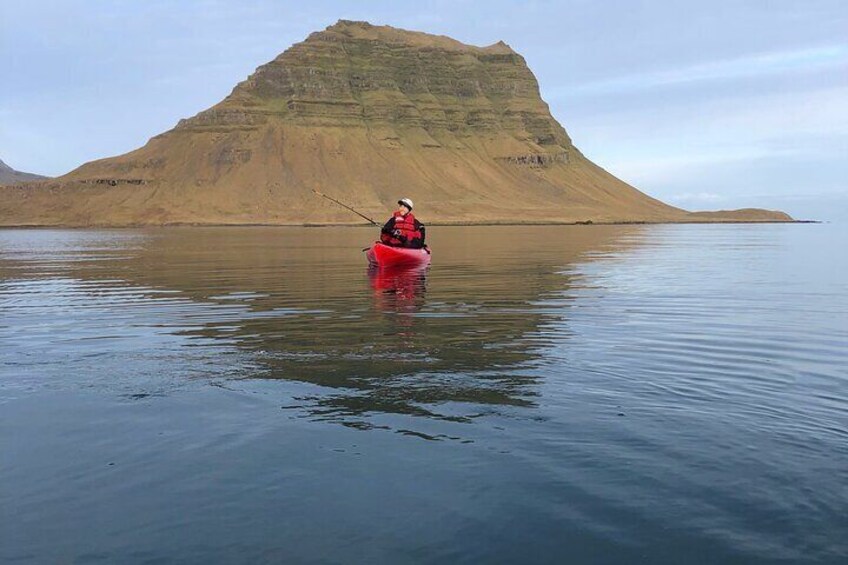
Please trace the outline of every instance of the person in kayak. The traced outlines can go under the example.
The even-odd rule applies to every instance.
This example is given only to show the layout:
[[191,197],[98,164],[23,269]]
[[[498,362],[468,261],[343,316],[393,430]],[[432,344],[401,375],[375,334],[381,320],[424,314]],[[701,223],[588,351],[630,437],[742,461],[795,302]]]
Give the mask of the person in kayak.
[[398,201],[398,209],[382,228],[380,242],[390,246],[412,248],[425,248],[425,226],[418,221],[412,213],[413,203],[409,198],[403,198]]

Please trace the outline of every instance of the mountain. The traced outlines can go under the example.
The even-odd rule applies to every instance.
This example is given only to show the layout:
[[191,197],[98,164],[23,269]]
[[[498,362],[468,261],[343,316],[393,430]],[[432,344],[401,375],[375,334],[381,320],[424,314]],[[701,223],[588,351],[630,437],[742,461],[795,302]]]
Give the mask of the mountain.
[[18,171],[9,166],[0,159],[0,185],[14,184],[23,182],[46,179],[47,177],[35,174]]
[[360,218],[312,193],[313,187],[381,221],[401,196],[413,198],[419,218],[430,223],[651,222],[701,221],[790,220],[785,214],[760,211],[730,215],[695,216],[651,198],[584,158],[541,98],[538,83],[522,57],[503,42],[486,47],[468,46],[450,38],[343,20],[314,34],[259,68],[221,102],[151,139],[145,146],[121,156],[91,162],[54,181],[0,189],[0,225],[271,224],[361,224]]

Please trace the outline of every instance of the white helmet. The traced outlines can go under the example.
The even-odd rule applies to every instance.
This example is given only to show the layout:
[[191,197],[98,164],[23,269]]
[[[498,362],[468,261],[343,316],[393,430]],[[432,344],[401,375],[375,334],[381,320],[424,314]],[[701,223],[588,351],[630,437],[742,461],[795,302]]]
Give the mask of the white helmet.
[[413,209],[413,203],[411,199],[407,198],[403,198],[399,200],[398,201],[398,205],[402,205],[407,207],[410,211]]

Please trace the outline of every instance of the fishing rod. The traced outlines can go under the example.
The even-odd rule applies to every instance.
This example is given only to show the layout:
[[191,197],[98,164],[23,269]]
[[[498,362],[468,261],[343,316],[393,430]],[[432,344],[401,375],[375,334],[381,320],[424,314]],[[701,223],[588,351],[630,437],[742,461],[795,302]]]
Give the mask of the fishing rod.
[[349,206],[331,197],[324,194],[313,188],[312,192],[333,202],[356,214],[369,222],[374,225],[378,227],[382,227],[382,225],[377,223],[377,222],[361,213]]

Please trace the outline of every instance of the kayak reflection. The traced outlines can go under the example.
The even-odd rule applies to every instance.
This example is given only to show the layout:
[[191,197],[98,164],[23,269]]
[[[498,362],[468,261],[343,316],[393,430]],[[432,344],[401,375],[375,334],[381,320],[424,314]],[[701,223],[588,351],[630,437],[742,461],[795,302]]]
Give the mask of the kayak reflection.
[[[410,314],[420,310],[424,302],[424,296],[426,292],[426,285],[427,267],[394,267],[382,268],[370,265],[368,272],[371,286],[374,291],[376,310],[386,313]],[[402,318],[409,320],[408,316]]]

